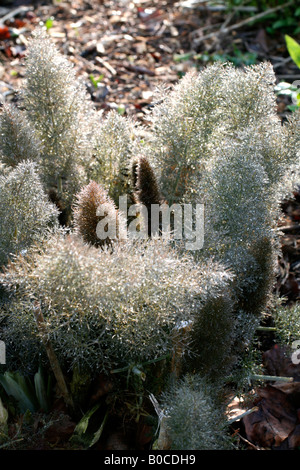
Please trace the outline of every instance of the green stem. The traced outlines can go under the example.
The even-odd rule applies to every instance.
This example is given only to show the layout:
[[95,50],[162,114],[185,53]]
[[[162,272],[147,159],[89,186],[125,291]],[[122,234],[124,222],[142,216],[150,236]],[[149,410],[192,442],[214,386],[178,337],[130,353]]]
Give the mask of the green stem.
[[273,381],[289,382],[293,382],[295,378],[291,377],[276,376],[262,375],[255,375],[255,374],[251,376],[251,379],[254,380]]
[[62,177],[60,176],[59,175],[57,183],[58,193],[60,196],[62,193]]
[[241,414],[236,417],[229,420],[228,423],[228,424],[232,424],[233,422],[237,421],[250,414],[256,411],[258,411],[259,408],[256,406],[247,411]]
[[277,331],[277,328],[275,327],[267,327],[259,326],[258,328],[257,326],[257,331],[260,331],[273,332]]

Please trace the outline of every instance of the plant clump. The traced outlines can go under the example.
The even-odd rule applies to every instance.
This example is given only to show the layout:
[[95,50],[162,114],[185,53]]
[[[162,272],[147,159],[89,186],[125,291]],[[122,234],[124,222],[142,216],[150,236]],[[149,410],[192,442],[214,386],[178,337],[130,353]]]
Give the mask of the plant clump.
[[[34,338],[34,331],[30,331],[34,324],[34,307],[39,304],[47,325],[48,333],[54,349],[65,367],[70,368],[77,364],[91,371],[99,371],[155,359],[171,352],[174,329],[181,321],[192,321],[208,297],[208,292],[217,297],[231,281],[230,273],[223,270],[221,265],[210,263],[199,266],[188,256],[179,256],[176,250],[166,244],[156,240],[115,245],[113,251],[109,249],[98,250],[75,236],[54,235],[44,242],[43,247],[34,249],[27,257],[20,256],[10,263],[1,277],[2,284],[13,293],[12,300],[15,308],[6,317],[5,338],[13,347],[16,354],[20,354],[24,345],[18,336],[26,339],[24,329],[21,336],[16,317],[23,317],[21,324],[27,323],[28,338]],[[40,354],[37,348],[36,357]]]
[[[231,270],[235,276],[231,294],[237,321],[243,320],[236,332],[241,328],[249,333],[253,330],[245,325],[245,321],[251,324],[257,320],[267,307],[276,275],[276,262],[280,247],[276,228],[281,202],[293,190],[299,171],[299,112],[289,122],[282,124],[276,113],[275,76],[272,66],[266,62],[240,70],[228,64],[216,64],[207,67],[199,73],[189,72],[171,91],[160,90],[152,116],[153,127],[148,143],[148,156],[157,176],[162,195],[168,204],[175,202],[205,205],[205,232],[203,249],[194,252],[195,257],[200,262],[212,256]],[[244,343],[251,343],[251,334]]]

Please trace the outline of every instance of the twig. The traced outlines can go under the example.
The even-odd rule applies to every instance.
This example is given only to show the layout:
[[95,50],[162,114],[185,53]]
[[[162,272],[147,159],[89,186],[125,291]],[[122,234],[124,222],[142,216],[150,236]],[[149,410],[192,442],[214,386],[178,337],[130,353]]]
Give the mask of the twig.
[[136,65],[129,63],[124,63],[124,67],[128,70],[138,74],[144,74],[152,76],[156,75],[154,71],[142,66]]
[[230,23],[234,16],[234,12],[233,14],[228,14],[220,29],[220,33],[226,31],[227,25]]
[[190,35],[192,38],[196,36],[198,35],[196,34],[203,33],[205,31],[216,28],[223,25],[225,23],[221,22],[223,23],[210,24],[199,28],[191,32]]
[[231,424],[254,412],[259,410],[260,409],[256,406],[252,408],[234,418],[230,419],[228,422],[228,424]]
[[[286,57],[288,58],[284,58],[280,59],[280,60],[277,64],[273,64],[273,69],[275,69],[284,65],[292,61],[291,57]],[[277,60],[279,59],[276,57],[275,57],[270,56],[270,59]]]
[[28,10],[32,10],[32,7],[20,6],[22,7],[19,7],[6,14],[6,15],[1,18],[0,19],[0,24],[4,24],[5,21],[12,18],[20,13],[30,11]]
[[242,21],[233,25],[227,27],[222,30],[222,28],[220,31],[208,34],[200,38],[194,40],[197,45],[205,40],[210,39],[217,36],[218,34],[222,33],[226,33],[242,27],[252,22],[262,18],[270,14],[285,8],[293,4],[294,4],[295,0],[291,0],[291,1],[273,8],[271,8],[252,17],[249,17]]
[[238,433],[237,434],[243,441],[256,450],[261,450],[260,448],[256,446],[245,438]]
[[5,443],[0,445],[0,449],[2,449],[10,446],[15,444],[16,443],[24,440],[24,438],[19,438],[19,439],[8,441],[10,442]]
[[282,78],[294,80],[298,80],[300,79],[300,75],[277,75],[278,78]]
[[103,66],[114,76],[118,73],[117,72],[109,63],[98,56],[96,56],[95,60]]

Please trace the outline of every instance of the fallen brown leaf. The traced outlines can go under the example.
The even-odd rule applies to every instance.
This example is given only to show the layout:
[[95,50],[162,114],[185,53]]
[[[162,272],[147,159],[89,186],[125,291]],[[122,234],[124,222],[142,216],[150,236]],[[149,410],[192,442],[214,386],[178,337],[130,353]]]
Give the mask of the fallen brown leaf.
[[286,394],[280,390],[270,385],[269,385],[257,391],[259,398],[256,404],[258,411],[244,417],[243,422],[245,427],[246,437],[255,444],[259,445],[260,447],[273,449],[278,448],[284,443],[295,430],[297,423],[297,416],[295,407],[290,403]]

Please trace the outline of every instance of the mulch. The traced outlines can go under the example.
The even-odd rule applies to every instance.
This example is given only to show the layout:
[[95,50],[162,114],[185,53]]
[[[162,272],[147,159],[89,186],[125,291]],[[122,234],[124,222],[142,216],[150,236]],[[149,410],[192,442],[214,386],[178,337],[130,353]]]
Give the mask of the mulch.
[[[24,77],[24,60],[29,36],[34,29],[42,24],[47,25],[49,33],[60,50],[74,65],[78,74],[84,78],[96,108],[105,111],[116,109],[122,114],[131,116],[147,124],[147,116],[150,110],[154,91],[158,84],[173,84],[190,68],[200,69],[217,56],[223,60],[235,58],[238,65],[247,64],[254,60],[268,60],[272,62],[279,80],[295,80],[300,77],[299,71],[288,56],[282,33],[268,35],[267,24],[247,25],[226,32],[225,28],[238,26],[242,13],[238,11],[226,16],[223,9],[212,7],[209,2],[158,0],[107,1],[101,0],[75,0],[71,1],[57,0],[40,1],[20,0],[5,0],[0,8],[0,91],[10,97],[19,88]],[[279,112],[284,114],[286,100],[279,100]]]

